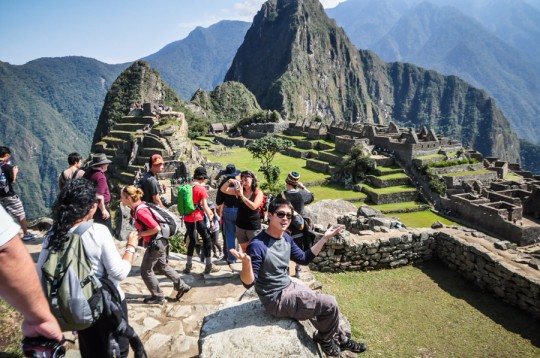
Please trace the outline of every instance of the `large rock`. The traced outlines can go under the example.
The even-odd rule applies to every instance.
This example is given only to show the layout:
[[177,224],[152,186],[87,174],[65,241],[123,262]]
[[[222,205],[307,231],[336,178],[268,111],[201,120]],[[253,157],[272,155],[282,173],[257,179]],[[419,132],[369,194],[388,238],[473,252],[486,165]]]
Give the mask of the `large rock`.
[[256,300],[238,302],[229,304],[219,311],[205,317],[199,339],[200,357],[287,357],[321,357],[318,348],[311,338],[314,331],[313,327],[310,323],[306,324],[290,319],[278,319],[266,313],[260,301]]
[[305,209],[306,216],[311,218],[314,224],[318,224],[323,226],[325,228],[330,224],[332,225],[337,224],[337,218],[341,216],[350,212],[356,212],[357,210],[356,206],[352,203],[347,201],[341,200],[322,200],[313,204],[306,206]]
[[357,211],[357,216],[360,216],[369,218],[376,217],[381,218],[386,216],[380,211],[371,207],[364,205],[360,206]]

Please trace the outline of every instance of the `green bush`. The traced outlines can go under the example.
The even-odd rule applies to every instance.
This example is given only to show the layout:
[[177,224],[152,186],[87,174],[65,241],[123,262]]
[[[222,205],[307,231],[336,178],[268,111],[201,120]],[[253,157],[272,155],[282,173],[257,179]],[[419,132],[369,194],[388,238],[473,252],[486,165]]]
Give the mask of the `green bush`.
[[186,254],[187,252],[187,247],[185,242],[184,241],[184,235],[179,233],[177,233],[177,234],[170,238],[169,239],[170,251],[173,252],[182,254]]

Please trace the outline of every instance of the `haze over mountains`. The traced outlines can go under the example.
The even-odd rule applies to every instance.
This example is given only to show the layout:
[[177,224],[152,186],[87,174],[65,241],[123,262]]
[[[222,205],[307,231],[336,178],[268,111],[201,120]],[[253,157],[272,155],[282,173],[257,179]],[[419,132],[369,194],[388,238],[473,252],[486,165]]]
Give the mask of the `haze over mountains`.
[[[517,5],[506,7],[507,16],[496,17],[493,11],[489,29],[479,19],[488,10],[480,5],[491,2],[476,0],[454,2],[477,10],[478,18],[468,17],[452,8],[420,3],[412,0],[397,1],[381,0],[349,0],[328,12],[359,48],[376,48],[384,59],[391,60],[389,53],[400,57],[405,61],[431,68],[452,60],[450,69],[465,67],[463,77],[478,87],[486,88],[503,110],[515,129],[524,128],[520,136],[535,141],[535,127],[539,112],[537,82],[528,84],[527,80],[537,78],[533,58],[537,59],[533,38],[540,23],[534,17],[538,10],[532,7],[522,7],[523,2],[496,0],[501,3]],[[59,172],[65,166],[67,154],[75,150],[87,155],[107,91],[115,79],[130,64],[108,65],[92,59],[77,57],[42,58],[21,66],[15,66],[0,62],[0,114],[3,125],[0,134],[1,144],[11,146],[16,153],[15,160],[21,167],[21,176],[18,186],[27,207],[30,219],[45,214],[56,192],[56,179]],[[224,21],[205,29],[197,28],[185,39],[172,43],[156,53],[144,58],[161,73],[161,77],[186,101],[199,88],[209,91],[221,83],[251,23]],[[428,79],[442,81],[442,76],[433,72],[426,72],[414,66],[396,64],[386,67],[378,58],[369,52],[361,51],[358,55],[362,60],[360,67],[388,70],[400,75],[415,76],[429,74]],[[481,75],[484,69],[488,69],[488,80],[509,97],[510,109],[503,107],[506,100],[495,97],[496,90],[487,87]],[[359,86],[367,98],[377,92],[371,84],[378,82],[364,78]],[[528,163],[536,159],[535,169],[540,171],[537,146],[521,146],[528,148]],[[463,41],[456,44],[456,34],[446,39],[443,30],[458,28]],[[461,81],[444,79],[446,87],[463,86]],[[404,113],[414,114],[404,105],[401,121],[412,124]],[[389,76],[384,83],[395,85],[398,78]],[[510,130],[504,126],[495,128],[494,133]],[[528,43],[528,52],[518,47],[520,43]],[[400,99],[398,93],[393,92],[392,102]],[[434,64],[419,62],[425,58],[433,60]],[[517,24],[509,21],[513,16],[521,20]],[[460,128],[472,135],[478,131]],[[437,0],[436,4],[449,4],[449,1]],[[416,56],[418,61],[408,60],[407,56]],[[363,104],[356,107],[369,113]],[[492,121],[479,124],[489,127]],[[357,32],[364,42],[359,44]],[[351,23],[346,24],[347,14]],[[348,7],[355,5],[358,10]],[[437,85],[430,89],[442,88]]]

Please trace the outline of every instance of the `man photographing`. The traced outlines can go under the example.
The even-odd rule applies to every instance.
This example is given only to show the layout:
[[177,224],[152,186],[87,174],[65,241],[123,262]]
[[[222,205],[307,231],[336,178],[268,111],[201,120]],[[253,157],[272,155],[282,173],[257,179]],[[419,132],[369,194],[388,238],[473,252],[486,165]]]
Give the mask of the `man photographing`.
[[318,331],[314,335],[314,341],[320,345],[325,354],[332,356],[337,356],[345,349],[359,354],[367,349],[367,345],[350,340],[350,332],[345,332],[339,324],[339,308],[334,296],[318,293],[299,283],[293,282],[289,276],[289,260],[293,261],[299,264],[305,265],[312,261],[314,257],[318,255],[328,240],[340,232],[343,226],[329,228],[321,239],[305,252],[300,249],[286,232],[292,218],[293,206],[285,199],[279,197],[270,203],[268,210],[269,227],[252,240],[244,254],[233,249],[229,251],[242,262],[241,280],[247,288],[255,284],[255,289],[261,301],[267,312],[276,317],[303,320],[309,319]]

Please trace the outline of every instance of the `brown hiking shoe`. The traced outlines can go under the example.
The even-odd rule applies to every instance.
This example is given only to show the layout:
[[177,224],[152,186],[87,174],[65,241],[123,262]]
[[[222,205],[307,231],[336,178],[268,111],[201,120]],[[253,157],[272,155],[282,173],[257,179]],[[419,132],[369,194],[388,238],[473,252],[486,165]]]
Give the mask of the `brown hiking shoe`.
[[190,273],[192,268],[192,264],[186,264],[185,269],[183,271],[184,274],[188,274]]
[[213,273],[220,271],[220,268],[213,264],[210,264],[205,266],[204,274],[208,274]]

